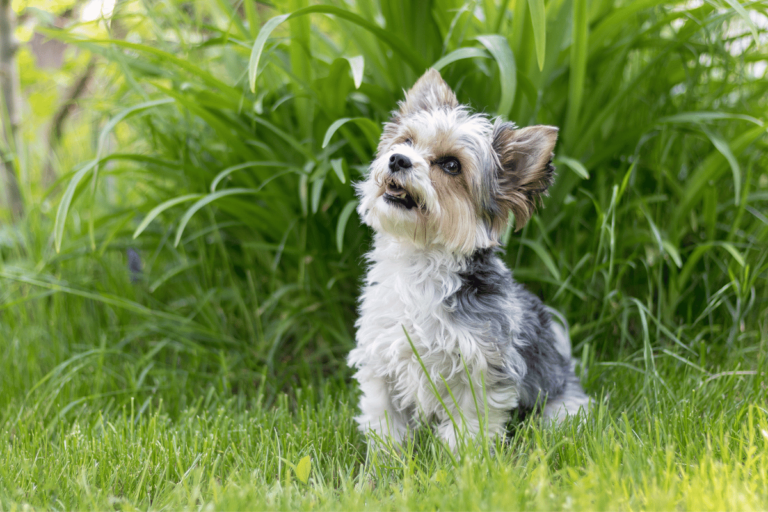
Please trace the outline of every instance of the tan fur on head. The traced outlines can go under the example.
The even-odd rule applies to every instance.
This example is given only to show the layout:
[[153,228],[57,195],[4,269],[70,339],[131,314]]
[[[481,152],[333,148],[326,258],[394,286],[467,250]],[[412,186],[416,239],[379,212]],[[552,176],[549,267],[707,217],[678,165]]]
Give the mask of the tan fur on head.
[[550,126],[534,126],[516,130],[514,124],[497,122],[494,127],[493,147],[498,156],[500,164],[498,175],[499,192],[497,200],[504,213],[511,211],[515,217],[516,230],[521,229],[529,220],[547,189],[554,181],[555,173],[551,161],[553,157],[553,150],[557,140],[558,128]]
[[[544,126],[516,129],[513,123],[492,122],[484,114],[473,114],[470,109],[459,104],[454,93],[436,70],[430,68],[413,86],[385,126],[368,179],[357,185],[360,200],[359,211],[365,222],[378,231],[425,246],[440,245],[453,252],[470,254],[479,249],[498,245],[501,235],[505,231],[510,211],[514,214],[518,230],[530,219],[540,198],[554,179],[554,169],[551,164],[552,153],[557,137],[557,128]],[[395,155],[406,158],[410,163],[401,169],[389,166]],[[448,160],[458,164],[458,172],[443,167]],[[397,200],[386,191],[393,187]]]
[[[468,164],[462,169],[462,174],[455,176],[448,175],[436,165],[430,167],[430,177],[440,205],[440,214],[431,219],[436,231],[440,237],[448,246],[457,248],[462,252],[472,252],[477,242],[477,230],[478,220],[474,197],[471,190],[473,177],[473,170],[468,157],[462,160]],[[454,149],[453,153],[459,156],[461,152]]]

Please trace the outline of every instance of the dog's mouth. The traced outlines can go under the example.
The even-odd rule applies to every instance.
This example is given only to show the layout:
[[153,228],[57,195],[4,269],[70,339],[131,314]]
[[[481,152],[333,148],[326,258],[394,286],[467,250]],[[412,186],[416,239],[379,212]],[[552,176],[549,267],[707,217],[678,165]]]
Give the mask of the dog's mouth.
[[388,181],[383,197],[387,203],[408,209],[416,207],[417,203],[412,195],[404,188],[395,182],[393,181]]

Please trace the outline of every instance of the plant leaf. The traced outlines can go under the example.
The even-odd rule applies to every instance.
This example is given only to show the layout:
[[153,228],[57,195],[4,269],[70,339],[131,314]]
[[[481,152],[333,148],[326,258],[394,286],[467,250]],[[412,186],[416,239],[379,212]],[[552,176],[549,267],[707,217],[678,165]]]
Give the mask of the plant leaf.
[[714,247],[722,247],[732,256],[741,267],[745,267],[745,261],[743,257],[733,245],[727,242],[717,241],[711,241],[700,245],[688,256],[682,269],[678,276],[678,288],[682,289],[686,286],[689,279],[693,272],[695,265],[708,250]]
[[365,61],[363,56],[355,56],[353,57],[345,57],[349,64],[352,72],[354,84],[356,89],[359,89],[362,83],[364,72]]
[[307,484],[311,469],[311,461],[310,456],[304,456],[298,463],[295,467],[295,472],[296,476],[302,483]]
[[745,21],[751,32],[756,45],[760,44],[757,27],[754,22],[751,18],[748,13],[738,0],[725,0],[743,19]]
[[359,125],[370,142],[373,136],[373,147],[375,147],[375,141],[380,135],[380,130],[379,126],[368,118],[360,117],[356,117],[354,118],[342,118],[335,121],[327,130],[323,141],[322,148],[326,147],[337,130],[343,125],[348,122],[353,122]]
[[665,251],[672,259],[677,267],[680,268],[682,267],[682,261],[678,251],[668,240],[663,240],[662,245]]
[[[686,182],[686,186],[674,211],[671,222],[673,227],[679,224],[699,200],[709,181],[717,178],[720,173],[724,171],[723,160],[724,156],[719,149],[715,149],[707,156],[690,176]],[[748,130],[731,140],[729,147],[732,154],[739,154],[754,140],[765,133],[765,129],[761,127],[755,127]]]
[[350,200],[344,207],[339,217],[337,225],[336,234],[337,247],[339,252],[342,252],[344,235],[348,220],[358,203],[358,200]]
[[571,140],[575,134],[584,90],[584,84],[586,73],[588,46],[588,17],[587,0],[573,0],[573,12],[572,41],[570,51],[570,68],[569,87],[565,135],[568,143],[572,144]]
[[253,45],[250,57],[248,71],[250,91],[255,92],[256,79],[258,72],[258,66],[264,46],[272,31],[280,24],[291,16],[291,14],[285,14],[271,18],[266,22],[260,31]]
[[515,58],[505,37],[498,35],[482,35],[477,37],[477,40],[487,48],[498,64],[500,73],[501,92],[501,96],[497,113],[499,115],[508,116],[513,105],[514,101],[517,83]]
[[727,242],[722,242],[718,245],[720,245],[728,251],[742,268],[745,266],[745,261],[743,257],[735,247],[731,243]]
[[80,182],[86,174],[96,167],[98,160],[94,159],[78,171],[76,173],[70,181],[63,195],[56,214],[54,229],[54,238],[56,253],[60,251],[64,228],[70,206],[77,188]]
[[178,228],[174,242],[174,247],[178,246],[185,228],[191,218],[194,214],[205,206],[223,197],[234,195],[247,194],[253,194],[258,193],[261,189],[243,188],[234,188],[232,189],[226,189],[206,195],[200,199],[186,211],[181,220]]
[[266,23],[260,32],[252,48],[248,72],[250,88],[254,92],[260,58],[265,44],[270,34],[279,24],[288,19],[314,13],[332,14],[362,27],[390,46],[411,68],[418,72],[424,69],[426,65],[418,54],[392,33],[361,17],[349,11],[338,7],[327,5],[316,5],[297,10],[292,13],[278,16],[271,19]]
[[54,39],[74,44],[84,43],[109,47],[114,46],[126,48],[137,52],[141,52],[156,56],[164,65],[173,64],[199,78],[206,83],[233,97],[239,97],[239,90],[217,79],[210,73],[201,69],[183,58],[173,54],[151,46],[119,39],[85,39],[72,31],[47,29],[38,26],[35,30]]
[[341,126],[347,122],[352,120],[354,118],[340,118],[332,123],[326,132],[323,141],[322,148],[325,148],[329,143],[332,137],[335,133]]
[[762,121],[754,117],[748,115],[723,112],[695,111],[697,112],[684,112],[670,116],[661,117],[658,121],[661,123],[699,123],[705,121],[731,119],[744,120],[760,126],[765,125]]
[[190,194],[188,195],[180,196],[166,201],[157,206],[150,211],[148,215],[144,218],[135,231],[132,238],[135,239],[139,236],[154,219],[164,211],[178,204],[188,201],[201,198],[203,194]]
[[215,192],[220,182],[235,171],[253,167],[295,167],[292,165],[284,162],[272,161],[253,161],[251,162],[247,162],[226,168],[216,175],[210,186],[211,192]]
[[183,272],[200,265],[202,263],[198,260],[194,260],[189,262],[183,263],[168,270],[149,286],[149,292],[153,293],[161,286],[170,279]]
[[555,163],[560,163],[564,164],[572,170],[583,179],[590,179],[590,174],[581,162],[575,159],[568,157],[564,156],[560,156],[555,159]]
[[346,180],[343,168],[343,161],[342,157],[337,159],[332,159],[330,162],[333,169],[335,173],[341,182],[345,184]]
[[741,183],[741,172],[739,164],[728,143],[720,136],[703,125],[701,125],[701,128],[716,148],[727,160],[731,168],[733,176],[735,199],[735,204],[739,203]]
[[441,58],[431,66],[433,68],[439,71],[446,66],[456,61],[471,58],[491,58],[491,55],[483,49],[471,47],[466,47],[464,48],[460,48]]
[[97,158],[100,158],[107,138],[109,134],[119,122],[132,115],[138,113],[156,106],[173,103],[175,101],[169,97],[164,99],[149,101],[134,105],[123,110],[109,120],[100,133],[98,141]]
[[311,209],[313,214],[317,213],[319,206],[320,200],[325,179],[326,178],[322,177],[314,181],[312,185]]
[[528,3],[530,12],[538,64],[540,72],[543,68],[545,59],[546,43],[546,25],[544,0],[528,0]]
[[524,238],[520,240],[521,244],[525,245],[534,250],[556,280],[559,282],[561,281],[561,276],[560,272],[549,253],[539,242]]

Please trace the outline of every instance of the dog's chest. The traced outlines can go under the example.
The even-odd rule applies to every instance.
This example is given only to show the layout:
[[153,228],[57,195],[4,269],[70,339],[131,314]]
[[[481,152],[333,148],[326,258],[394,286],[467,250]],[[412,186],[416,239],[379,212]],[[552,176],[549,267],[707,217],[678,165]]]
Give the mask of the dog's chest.
[[[382,258],[370,267],[362,297],[357,335],[357,346],[350,355],[350,363],[356,366],[365,366],[402,389],[396,390],[406,395],[424,382],[423,362],[431,378],[439,380],[458,374],[462,369],[461,357],[475,352],[472,334],[456,320],[447,299],[459,290],[462,284],[459,264],[452,261],[415,255],[393,259]],[[414,347],[423,363],[413,353]]]

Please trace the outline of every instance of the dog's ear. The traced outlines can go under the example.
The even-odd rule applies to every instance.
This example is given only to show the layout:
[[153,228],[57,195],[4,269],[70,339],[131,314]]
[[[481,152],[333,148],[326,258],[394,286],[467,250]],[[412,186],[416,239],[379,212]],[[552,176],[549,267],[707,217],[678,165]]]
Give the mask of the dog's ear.
[[440,74],[437,70],[430,68],[417,81],[411,89],[406,93],[404,101],[400,102],[400,114],[405,115],[422,110],[433,110],[446,107],[450,108],[454,108],[459,105],[458,100],[448,84],[443,80]]
[[555,170],[552,164],[553,150],[557,140],[558,128],[550,126],[534,126],[521,129],[516,129],[514,124],[497,122],[494,127],[492,146],[498,157],[500,165],[497,171],[498,185],[497,202],[503,212],[505,221],[509,211],[514,213],[516,229],[521,229],[529,220],[547,189],[554,182]]

